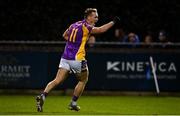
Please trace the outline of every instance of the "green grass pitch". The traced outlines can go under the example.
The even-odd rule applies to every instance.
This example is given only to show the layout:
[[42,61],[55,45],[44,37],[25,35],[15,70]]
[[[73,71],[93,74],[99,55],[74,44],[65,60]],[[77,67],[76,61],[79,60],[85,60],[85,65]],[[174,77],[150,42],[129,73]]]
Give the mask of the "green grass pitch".
[[48,96],[44,105],[44,112],[40,113],[39,114],[36,110],[35,103],[35,95],[0,95],[0,115],[15,115],[13,114],[20,115],[132,115],[130,114],[138,115],[142,114],[147,115],[180,115],[180,97],[174,97],[152,96],[83,96],[79,99],[78,103],[81,107],[81,109],[79,112],[73,111],[68,110],[67,107],[72,97],[68,96],[61,96],[63,95],[55,96]]

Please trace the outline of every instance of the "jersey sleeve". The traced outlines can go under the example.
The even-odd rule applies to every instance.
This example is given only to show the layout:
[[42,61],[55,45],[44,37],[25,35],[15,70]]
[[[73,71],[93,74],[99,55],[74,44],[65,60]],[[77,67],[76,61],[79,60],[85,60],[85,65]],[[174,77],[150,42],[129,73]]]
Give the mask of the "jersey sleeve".
[[86,26],[89,31],[89,33],[91,33],[93,26],[92,26],[88,24],[86,24]]

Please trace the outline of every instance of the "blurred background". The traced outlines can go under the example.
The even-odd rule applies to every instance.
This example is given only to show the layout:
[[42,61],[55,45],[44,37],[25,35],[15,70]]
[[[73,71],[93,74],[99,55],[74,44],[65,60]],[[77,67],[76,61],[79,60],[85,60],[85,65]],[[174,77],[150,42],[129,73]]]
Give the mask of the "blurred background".
[[[90,77],[86,89],[90,91],[109,91],[113,92],[117,91],[144,92],[156,92],[152,71],[149,59],[152,55],[155,65],[160,92],[180,93],[180,65],[179,61],[180,57],[180,40],[179,36],[180,30],[180,4],[179,0],[158,0],[154,1],[150,0],[105,0],[101,1],[93,0],[88,1],[78,0],[35,0],[37,1],[27,0],[22,1],[16,0],[0,0],[0,55],[0,88],[3,93],[13,89],[22,90],[39,90],[44,88],[47,83],[55,77],[58,67],[60,58],[64,48],[65,42],[62,36],[63,32],[73,23],[83,19],[84,10],[89,7],[97,8],[99,15],[99,20],[96,26],[99,26],[112,20],[114,16],[119,16],[121,21],[112,28],[103,34],[90,36],[87,46],[87,58],[90,71]],[[76,83],[76,81],[73,74],[64,83],[56,88],[59,90],[73,89]]]
[[117,25],[112,29],[106,33],[98,36],[99,40],[97,41],[115,41],[114,34],[115,29],[119,29],[127,35],[128,33],[132,32],[136,33],[139,37],[142,42],[147,34],[151,34],[154,38],[154,41],[158,42],[158,34],[160,30],[164,30],[169,37],[171,42],[179,42],[179,38],[180,22],[179,23],[180,17],[180,2],[177,0],[162,0],[152,1],[146,0],[142,1],[138,0],[134,1],[124,0],[104,0],[103,2],[94,0],[88,1],[81,1],[66,0],[68,1],[60,0],[46,0],[48,1],[40,0],[36,1],[28,0],[24,1],[2,0],[0,2],[1,11],[0,12],[1,21],[0,28],[0,40],[36,40],[60,41],[64,41],[61,35],[70,24],[78,20],[83,19],[83,15],[84,11],[87,7],[93,7],[98,9],[99,15],[99,21],[96,26],[99,26],[111,20],[115,16],[119,16],[121,19],[121,23]]

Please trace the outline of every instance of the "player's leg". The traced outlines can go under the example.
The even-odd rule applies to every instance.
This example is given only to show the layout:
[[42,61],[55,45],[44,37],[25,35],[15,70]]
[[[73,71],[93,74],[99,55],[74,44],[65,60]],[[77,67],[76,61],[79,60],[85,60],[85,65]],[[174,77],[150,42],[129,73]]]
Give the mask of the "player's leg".
[[45,96],[54,88],[58,85],[62,83],[67,77],[69,72],[69,70],[61,68],[59,68],[57,74],[56,73],[56,78],[47,84],[47,85],[43,93],[47,94]]
[[61,68],[59,68],[57,73],[55,79],[48,83],[43,93],[42,93],[36,97],[37,106],[37,110],[38,112],[42,112],[43,111],[42,107],[44,103],[44,101],[48,93],[54,88],[58,85],[62,83],[67,77],[69,72],[69,70]]
[[79,81],[74,90],[73,96],[70,104],[69,107],[70,110],[74,110],[78,111],[81,109],[79,108],[81,107],[77,106],[77,101],[79,97],[80,97],[83,92],[85,87],[88,80],[89,72],[87,66],[86,69],[84,69],[81,73],[77,73],[76,76]]
[[75,88],[74,93],[73,95],[77,97],[80,97],[83,92],[85,87],[88,80],[89,71],[87,70],[80,73],[81,74],[76,74],[77,77],[79,81]]
[[67,77],[69,73],[70,68],[69,65],[65,59],[61,59],[58,71],[54,80],[48,83],[44,91],[40,95],[36,97],[37,107],[37,111],[42,112],[42,107],[45,99],[49,92],[59,84],[61,84]]

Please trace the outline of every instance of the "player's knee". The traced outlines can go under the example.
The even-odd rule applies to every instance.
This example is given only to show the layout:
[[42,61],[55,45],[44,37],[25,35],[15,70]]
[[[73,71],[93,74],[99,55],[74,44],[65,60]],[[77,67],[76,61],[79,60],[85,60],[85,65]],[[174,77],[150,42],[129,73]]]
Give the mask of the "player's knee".
[[88,82],[88,78],[85,80],[85,84]]
[[86,84],[88,81],[88,77],[86,77],[80,81],[84,82]]
[[53,81],[54,85],[56,85],[60,84],[60,81],[56,79],[54,80]]

